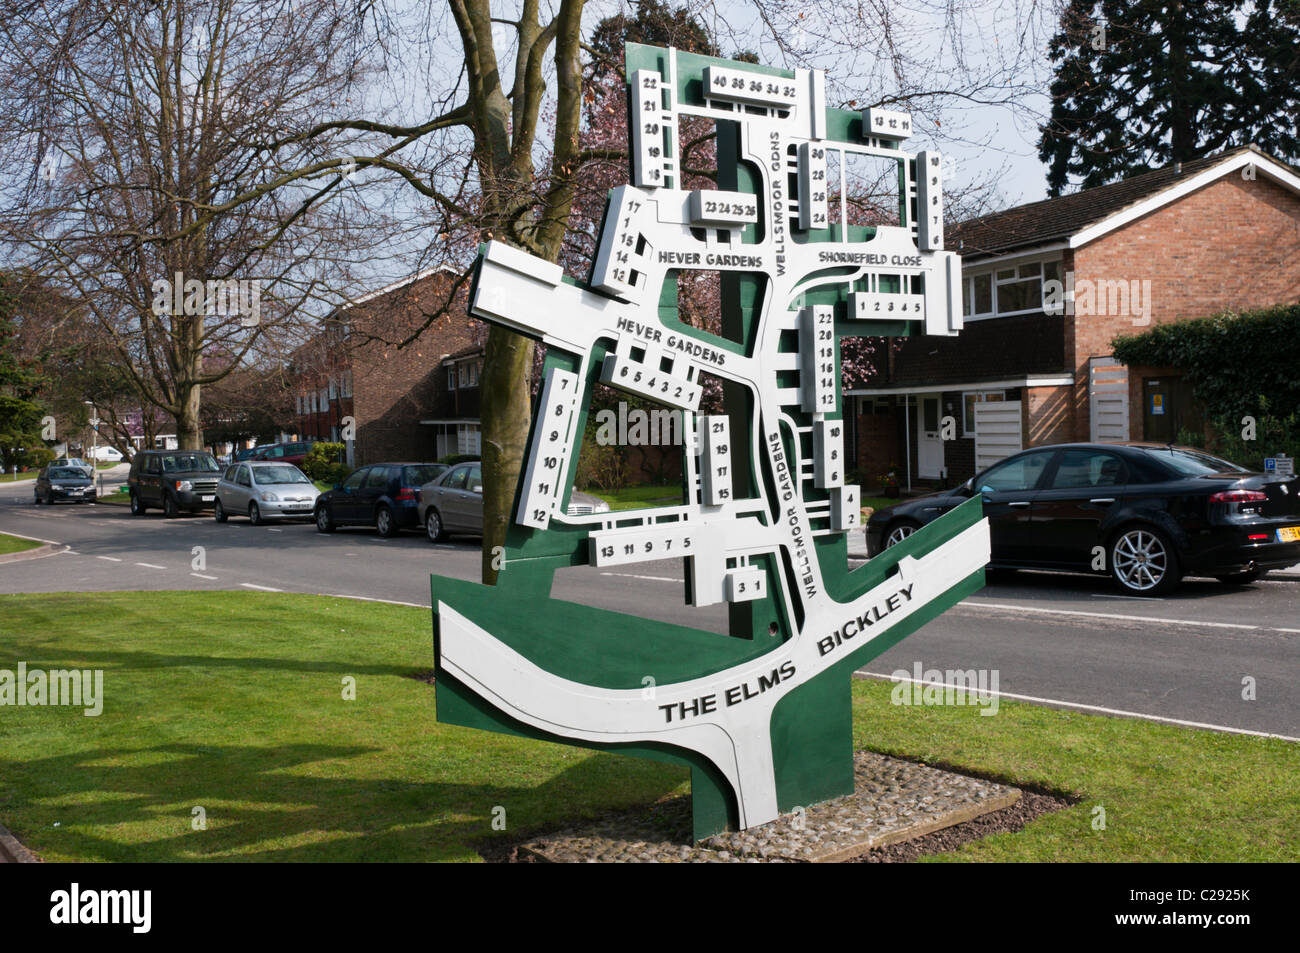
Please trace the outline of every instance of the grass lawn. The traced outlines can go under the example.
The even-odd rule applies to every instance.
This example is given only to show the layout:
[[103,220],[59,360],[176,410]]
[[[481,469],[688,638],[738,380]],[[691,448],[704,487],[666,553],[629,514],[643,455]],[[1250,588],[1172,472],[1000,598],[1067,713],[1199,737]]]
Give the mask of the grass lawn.
[[0,473],[0,483],[9,482],[18,482],[30,480],[35,480],[40,472],[36,470],[17,473]]
[[635,509],[647,507],[671,505],[681,505],[683,498],[681,487],[676,485],[640,485],[610,491],[591,489],[584,491],[608,502],[612,511]]
[[0,555],[22,552],[39,547],[46,544],[38,541],[26,539],[5,534],[0,534]]
[[[102,668],[105,710],[89,718],[80,709],[27,707],[0,709],[0,821],[46,860],[465,860],[488,838],[518,839],[537,829],[685,791],[686,771],[674,766],[436,724],[433,687],[409,676],[431,667],[429,612],[405,607],[292,594],[163,592],[0,596],[0,668]],[[951,860],[1300,860],[1300,759],[1291,743],[1069,713],[1004,701],[996,717],[981,717],[975,707],[923,708],[890,706],[888,683],[853,683],[858,745],[1080,795],[1081,804],[1034,821],[1026,830],[965,846]],[[505,808],[507,831],[492,832],[494,807]],[[1093,807],[1106,809],[1107,830],[1092,830]],[[356,701],[342,699],[343,678],[356,679]],[[206,811],[207,830],[192,830],[193,808]]]

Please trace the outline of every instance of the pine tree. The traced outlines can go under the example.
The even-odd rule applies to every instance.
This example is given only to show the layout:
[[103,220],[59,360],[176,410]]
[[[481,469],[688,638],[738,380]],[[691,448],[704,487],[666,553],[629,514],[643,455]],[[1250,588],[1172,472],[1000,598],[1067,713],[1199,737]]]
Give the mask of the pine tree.
[[1284,160],[1300,159],[1300,137],[1297,133],[1300,26],[1296,0],[1200,0],[1169,3],[1156,0],[1071,0],[1062,16],[1060,32],[1051,40],[1050,55],[1055,66],[1051,118],[1041,129],[1039,157],[1048,164],[1048,193],[1059,196],[1074,178],[1085,188],[1118,180],[1156,166],[1187,161],[1252,142]]

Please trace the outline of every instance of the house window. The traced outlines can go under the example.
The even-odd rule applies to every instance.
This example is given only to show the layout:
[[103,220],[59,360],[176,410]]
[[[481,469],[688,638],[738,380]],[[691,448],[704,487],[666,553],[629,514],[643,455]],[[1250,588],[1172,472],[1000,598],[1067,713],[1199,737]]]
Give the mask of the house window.
[[477,424],[460,424],[457,428],[457,452],[464,454],[481,454],[481,437]]
[[981,316],[993,314],[992,293],[992,275],[987,273],[972,276],[966,279],[966,284],[964,300],[964,315],[969,316]]
[[457,373],[455,365],[448,366],[448,381],[447,385],[449,390],[453,391],[457,389]]
[[963,426],[963,436],[972,437],[976,435],[975,410],[976,403],[982,402],[1007,400],[1005,390],[989,390],[985,391],[963,392],[964,413]]
[[476,387],[478,383],[478,364],[475,362],[467,362],[459,365],[459,387],[463,389]]
[[328,400],[334,400],[338,395],[338,390],[335,377],[331,376],[328,381]]
[[328,388],[322,387],[319,391],[319,405],[322,412],[328,408],[329,395]]
[[963,311],[965,317],[976,318],[1031,313],[1043,310],[1044,281],[1061,281],[1060,260],[1038,260],[965,277]]
[[346,371],[342,377],[342,388],[341,397],[352,397],[352,371]]

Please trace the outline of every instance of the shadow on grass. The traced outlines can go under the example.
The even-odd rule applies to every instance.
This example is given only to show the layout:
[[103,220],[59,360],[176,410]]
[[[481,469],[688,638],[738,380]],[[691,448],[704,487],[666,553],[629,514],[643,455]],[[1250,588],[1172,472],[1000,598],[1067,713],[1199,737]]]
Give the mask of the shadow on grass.
[[[481,784],[338,776],[329,763],[374,753],[365,746],[305,744],[265,747],[173,744],[129,750],[99,749],[23,762],[0,761],[0,777],[7,779],[0,807],[16,834],[33,849],[86,861],[429,861],[463,859],[475,853],[475,846],[498,838],[492,828],[495,807],[505,808],[508,831],[498,835],[516,840],[530,829],[553,825],[560,819],[595,815],[609,806],[591,795],[620,778],[652,800],[670,792],[685,779],[685,772],[601,753],[591,755],[534,787],[492,782]],[[207,830],[192,829],[193,807],[206,811]]]
[[25,660],[29,668],[48,666],[52,668],[103,668],[106,673],[123,670],[174,669],[181,668],[269,670],[274,669],[290,672],[408,677],[419,671],[418,665],[366,664],[354,661],[327,661],[271,656],[223,656],[207,654],[173,654],[124,649],[100,650],[78,647],[74,651],[59,647],[58,653],[52,653],[49,647],[33,645],[24,651],[21,646],[8,654]]

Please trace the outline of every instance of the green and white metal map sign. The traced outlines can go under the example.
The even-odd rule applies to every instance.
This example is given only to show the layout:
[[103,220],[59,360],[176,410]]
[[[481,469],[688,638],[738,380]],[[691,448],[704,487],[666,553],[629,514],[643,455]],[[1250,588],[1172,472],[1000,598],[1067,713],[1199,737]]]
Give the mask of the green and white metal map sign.
[[[432,577],[438,720],[682,763],[690,767],[695,835],[765,823],[785,812],[854,791],[850,673],[982,585],[989,537],[978,496],[853,571],[848,568],[845,532],[860,526],[860,488],[846,483],[838,341],[858,335],[954,334],[961,328],[960,259],[943,249],[940,156],[902,151],[911,120],[899,111],[827,109],[822,72],[777,70],[648,46],[627,46],[632,183],[612,190],[589,287],[566,280],[557,266],[495,241],[482,249],[471,305],[473,314],[544,342],[546,362],[502,571],[495,587]],[[572,516],[566,510],[593,388],[599,382],[683,411],[686,421],[682,505]],[[679,556],[684,559],[687,604],[729,606],[728,636],[551,598],[553,573],[568,566],[622,567]],[[828,182],[855,155],[897,165],[900,226],[854,227],[832,207],[845,192]],[[686,191],[675,152],[684,116],[717,123],[717,188]],[[721,335],[688,326],[677,315],[677,275],[696,268],[721,272]],[[705,374],[721,380],[725,413],[699,413]]]

